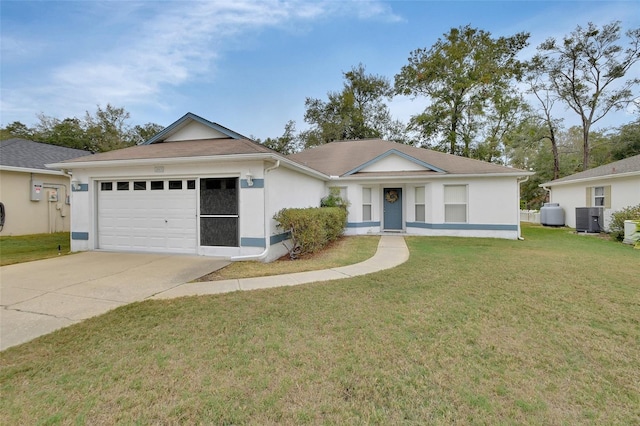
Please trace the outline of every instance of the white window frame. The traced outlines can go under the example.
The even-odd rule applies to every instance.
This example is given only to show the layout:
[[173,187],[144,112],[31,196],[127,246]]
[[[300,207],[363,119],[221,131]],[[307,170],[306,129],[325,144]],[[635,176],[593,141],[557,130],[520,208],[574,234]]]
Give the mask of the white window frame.
[[[468,184],[456,184],[454,185],[444,185],[443,191],[444,193],[443,201],[444,207],[444,223],[468,223]],[[454,188],[464,188],[464,203],[461,199],[455,200],[447,200],[447,198],[456,198],[451,194],[447,195],[447,189],[450,188],[452,192]],[[460,212],[459,206],[464,206],[464,221],[454,220],[447,216],[447,210],[453,210],[446,207],[459,207],[455,210],[450,212],[450,215],[452,215]],[[462,191],[457,194],[457,195],[461,195]]]
[[[372,209],[372,188],[368,187],[362,187],[362,220],[363,222],[367,221],[371,221],[373,217],[372,214],[373,210]],[[368,192],[368,197],[364,196]]]
[[603,186],[596,186],[598,187],[593,187],[593,194],[592,205],[596,207],[604,207],[606,204],[606,196],[605,187]]
[[[415,215],[414,220],[417,222],[422,222],[422,223],[426,222],[426,214],[425,191],[425,186],[415,187],[415,209],[414,213]],[[421,209],[421,214],[418,214]],[[421,218],[418,217],[421,215]]]

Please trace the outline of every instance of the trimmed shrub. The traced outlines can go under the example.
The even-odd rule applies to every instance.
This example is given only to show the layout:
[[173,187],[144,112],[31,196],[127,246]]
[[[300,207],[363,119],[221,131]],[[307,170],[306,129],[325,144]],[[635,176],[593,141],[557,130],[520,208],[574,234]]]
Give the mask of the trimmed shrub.
[[291,233],[291,247],[287,246],[291,258],[294,259],[303,255],[316,252],[341,236],[346,225],[347,213],[344,208],[336,207],[324,207],[320,208],[312,208],[282,209],[273,217],[278,223],[278,227]]
[[640,220],[640,204],[634,206],[630,206],[617,211],[612,213],[611,218],[611,222],[609,228],[610,234],[612,238],[618,241],[622,241],[624,238],[624,224],[625,220]]

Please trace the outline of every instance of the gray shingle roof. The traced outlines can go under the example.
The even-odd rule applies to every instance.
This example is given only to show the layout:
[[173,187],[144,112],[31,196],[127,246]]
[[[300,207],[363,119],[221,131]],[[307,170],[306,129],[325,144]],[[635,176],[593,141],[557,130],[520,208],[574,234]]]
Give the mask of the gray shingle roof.
[[547,186],[562,183],[585,179],[595,178],[635,172],[640,172],[640,155],[636,155],[631,157],[587,170],[542,184],[540,186]]
[[77,149],[36,142],[18,138],[13,138],[4,141],[0,141],[0,165],[4,166],[33,169],[39,169],[48,170],[45,164],[55,163],[74,158],[91,155],[91,152]]
[[[415,176],[420,175],[431,176],[445,173],[450,174],[496,174],[519,173],[525,175],[532,174],[522,170],[431,150],[378,139],[369,140],[354,140],[333,142],[290,155],[287,158],[326,174],[334,176],[385,176],[390,174],[395,176],[410,175]],[[358,171],[362,166],[386,155],[390,150],[403,156],[414,159],[416,163],[431,166],[431,170],[409,172],[405,171],[391,172],[364,172]]]
[[243,139],[208,139],[204,140],[180,141],[157,143],[146,145],[140,145],[107,152],[96,154],[89,158],[80,158],[68,161],[65,163],[84,162],[93,162],[123,160],[155,159],[170,158],[180,158],[221,155],[268,153],[275,153],[272,150],[254,141]]

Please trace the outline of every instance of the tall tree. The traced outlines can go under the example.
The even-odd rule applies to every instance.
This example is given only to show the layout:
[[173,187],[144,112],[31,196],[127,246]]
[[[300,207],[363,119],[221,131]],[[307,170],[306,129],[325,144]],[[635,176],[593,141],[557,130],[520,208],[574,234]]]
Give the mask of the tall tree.
[[591,22],[584,28],[579,26],[559,43],[554,37],[548,39],[538,47],[540,63],[544,64],[552,87],[558,97],[580,117],[582,129],[582,170],[590,168],[590,149],[589,136],[592,125],[600,120],[610,111],[624,108],[633,98],[633,90],[640,82],[639,78],[631,78],[625,81],[620,81],[633,65],[640,60],[640,28],[627,31],[628,45],[625,49],[619,43],[621,36],[620,22],[616,21],[599,28]]
[[95,115],[91,115],[87,111],[85,116],[86,134],[93,151],[103,152],[135,145],[136,138],[131,126],[127,123],[130,118],[130,114],[123,107],[115,107],[108,103],[104,110],[98,105]]
[[136,144],[140,144],[146,141],[151,138],[164,129],[164,127],[156,123],[149,122],[143,125],[135,125],[132,130],[134,140]]
[[619,128],[617,133],[611,136],[612,142],[612,160],[619,160],[640,154],[640,116],[634,121],[624,125]]
[[286,127],[282,136],[275,138],[267,138],[262,144],[284,155],[291,154],[298,151],[298,147],[299,139],[295,132],[295,121],[291,120],[284,126]]
[[479,133],[484,130],[485,114],[493,104],[494,100],[504,99],[513,78],[519,75],[520,63],[516,58],[517,53],[527,45],[529,33],[519,33],[511,37],[491,38],[491,33],[466,26],[458,28],[453,28],[441,38],[429,49],[418,49],[410,53],[409,61],[395,77],[395,90],[397,94],[427,97],[431,102],[424,112],[412,117],[410,127],[419,130],[424,137],[453,154],[470,156],[472,143]]
[[87,111],[84,118],[80,119],[75,117],[62,119],[46,115],[42,113],[37,115],[38,121],[34,128],[30,128],[19,122],[15,122],[2,129],[2,138],[11,137],[21,137],[51,144],[87,150],[94,152],[102,152],[134,145],[148,139],[163,129],[160,125],[153,123],[133,126],[129,124],[130,115],[123,107],[116,107],[109,104],[103,109],[99,105],[94,115]]
[[86,135],[85,126],[83,121],[75,117],[71,118],[60,119],[42,114],[37,115],[39,122],[35,125],[34,136],[35,140],[50,144],[85,150],[92,150]]
[[305,102],[306,110],[304,120],[311,125],[310,129],[299,134],[305,147],[322,144],[336,140],[346,140],[368,138],[387,138],[395,140],[402,137],[400,129],[404,127],[398,120],[393,120],[384,99],[390,99],[393,94],[391,83],[384,77],[377,75],[367,74],[364,66],[360,64],[349,72],[343,73],[345,80],[343,88],[340,92],[328,92],[328,100],[324,101],[316,98],[307,98]]
[[0,140],[4,140],[12,138],[33,139],[34,129],[30,128],[21,122],[19,121],[15,121],[0,129]]
[[560,159],[556,137],[562,121],[554,118],[552,112],[555,103],[558,99],[548,81],[544,78],[546,71],[546,66],[541,57],[537,54],[532,60],[527,63],[524,81],[528,87],[527,92],[533,95],[536,100],[537,106],[533,108],[536,113],[535,119],[541,122],[539,128],[543,132],[538,135],[550,141],[553,160],[553,170],[552,179],[558,179],[560,176]]

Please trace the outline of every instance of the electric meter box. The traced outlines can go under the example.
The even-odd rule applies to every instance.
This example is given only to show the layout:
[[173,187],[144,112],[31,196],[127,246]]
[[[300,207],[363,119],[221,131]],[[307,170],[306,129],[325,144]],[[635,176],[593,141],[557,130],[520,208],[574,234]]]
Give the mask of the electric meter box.
[[31,180],[31,201],[41,201],[44,188],[43,190],[43,183],[40,181]]
[[56,189],[54,189],[49,191],[49,201],[52,202],[57,202],[58,200],[58,193]]

